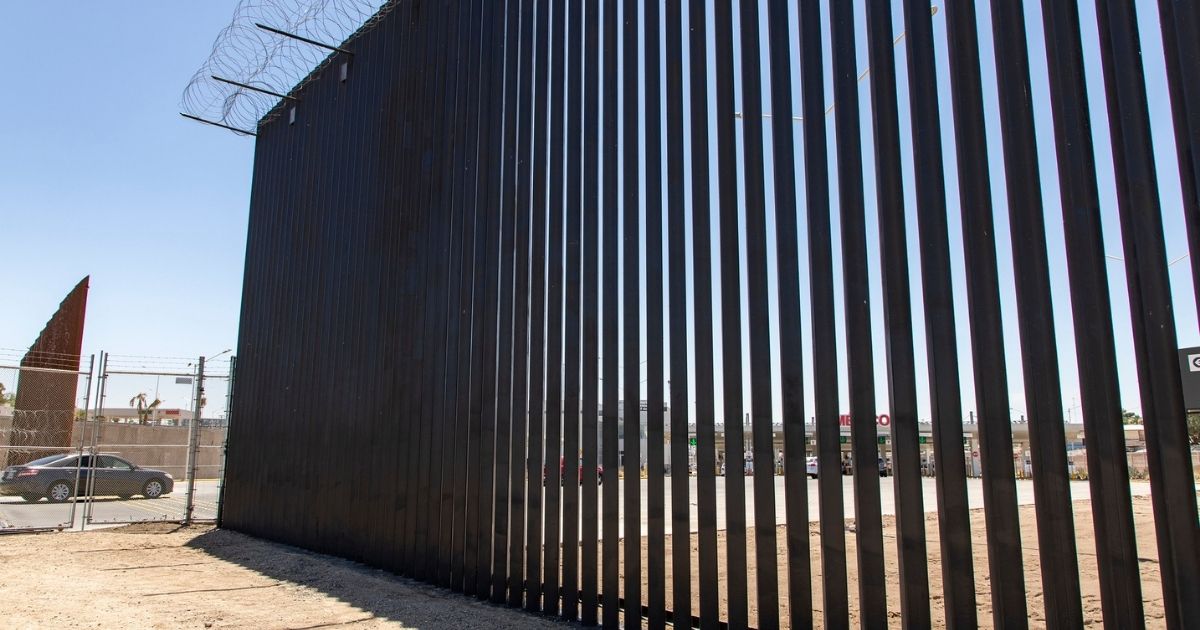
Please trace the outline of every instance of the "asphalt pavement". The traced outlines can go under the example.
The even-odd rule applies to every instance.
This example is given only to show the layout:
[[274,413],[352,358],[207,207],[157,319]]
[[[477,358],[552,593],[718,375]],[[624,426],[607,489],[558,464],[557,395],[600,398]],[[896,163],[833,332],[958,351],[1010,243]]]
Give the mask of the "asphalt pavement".
[[[85,527],[123,524],[133,522],[181,520],[185,516],[187,484],[186,480],[175,480],[174,492],[154,500],[138,497],[123,499],[112,497],[97,497],[90,502],[90,516]],[[0,500],[0,531],[18,529],[83,527],[88,503],[84,497],[80,497],[73,510],[72,502],[51,503],[44,499],[31,503],[15,496],[2,496]],[[200,520],[215,520],[220,483],[216,480],[196,480],[193,519]]]
[[[86,528],[135,522],[182,520],[186,507],[186,480],[176,480],[174,493],[158,499],[101,497],[91,502],[91,513]],[[72,503],[52,504],[43,499],[30,504],[18,497],[0,497],[0,530],[19,528],[50,528],[69,527],[72,522]],[[215,480],[197,480],[194,519],[209,520],[216,518],[219,483]],[[727,515],[726,494],[727,483],[739,481],[736,477],[717,477],[716,481],[717,529],[724,529]],[[880,478],[881,510],[884,515],[895,515],[893,477]],[[786,524],[783,477],[776,477],[774,494],[775,518],[777,524]],[[853,476],[842,477],[844,518],[854,517]],[[689,530],[698,531],[696,477],[689,477]],[[972,509],[984,507],[981,479],[967,479],[968,502]],[[811,522],[819,519],[817,480],[809,479],[807,485],[808,516]],[[923,478],[923,507],[926,512],[936,512],[936,491],[934,478]],[[640,520],[642,534],[648,533],[648,480],[643,478],[640,482]],[[744,477],[747,524],[754,525],[755,499],[751,477]],[[1032,504],[1034,500],[1032,482],[1019,479],[1016,483],[1018,504]],[[1070,485],[1073,500],[1090,500],[1090,485],[1085,481],[1072,481]],[[670,477],[664,479],[666,534],[672,532]],[[85,502],[82,498],[73,511],[74,528],[79,529],[85,518]],[[1148,481],[1130,481],[1131,495],[1148,495],[1150,490]],[[621,482],[619,493],[621,532],[624,537],[624,488]],[[598,505],[597,514],[603,515]]]

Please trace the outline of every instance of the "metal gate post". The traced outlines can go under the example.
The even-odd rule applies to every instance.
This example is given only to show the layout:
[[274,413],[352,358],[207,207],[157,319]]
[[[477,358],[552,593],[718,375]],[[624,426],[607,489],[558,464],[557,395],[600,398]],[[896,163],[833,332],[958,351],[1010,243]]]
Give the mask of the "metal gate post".
[[[101,356],[97,389],[96,404],[92,422],[92,432],[89,444],[89,453],[94,454],[98,447],[98,436],[101,426],[101,422],[107,391],[108,365],[109,356],[108,352],[101,352]],[[94,475],[90,475],[86,481],[84,513],[81,525],[81,530],[85,529],[87,524],[92,521],[94,509],[94,498],[92,492],[94,481]],[[81,450],[80,459],[77,468],[82,465],[83,450]],[[78,494],[78,469],[77,474],[76,494]]]
[[219,529],[222,523],[223,505],[225,490],[226,473],[225,464],[227,455],[229,431],[232,421],[232,406],[236,377],[236,367],[237,357],[231,357],[228,377],[225,430],[224,438],[222,442],[221,459],[216,514],[216,524]]
[[[88,424],[88,413],[92,400],[91,395],[95,372],[95,354],[89,360],[87,384],[85,392],[85,401],[83,406],[84,414],[82,425],[79,436],[79,451],[76,469],[76,476],[74,481],[69,519],[69,528],[74,528],[79,492],[78,493],[80,468],[78,464],[82,462],[84,447],[84,438]],[[97,390],[99,386],[97,382]],[[72,418],[72,426],[74,421]]]
[[191,524],[194,507],[195,474],[198,449],[199,428],[203,405],[204,381],[204,371],[205,359],[202,355],[198,360],[196,380],[196,395],[193,416],[188,437],[188,445],[186,469],[187,481],[186,505],[183,525]]

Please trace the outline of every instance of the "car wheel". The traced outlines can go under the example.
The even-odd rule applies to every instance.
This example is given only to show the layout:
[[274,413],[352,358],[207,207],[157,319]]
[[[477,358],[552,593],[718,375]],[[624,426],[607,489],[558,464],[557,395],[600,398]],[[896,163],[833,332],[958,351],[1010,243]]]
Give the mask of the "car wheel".
[[47,490],[46,496],[51,502],[60,503],[69,500],[73,494],[73,490],[72,486],[69,482],[60,480],[52,483]]
[[24,501],[32,503],[40,500],[42,496],[31,494],[25,494],[20,496]]
[[147,499],[153,499],[161,497],[164,491],[164,485],[162,481],[158,479],[152,479],[145,484],[142,493]]

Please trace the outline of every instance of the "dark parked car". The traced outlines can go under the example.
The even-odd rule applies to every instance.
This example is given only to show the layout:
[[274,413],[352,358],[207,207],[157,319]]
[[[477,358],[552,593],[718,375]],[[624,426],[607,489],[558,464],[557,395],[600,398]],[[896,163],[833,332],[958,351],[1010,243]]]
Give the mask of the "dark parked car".
[[94,496],[117,496],[124,498],[140,495],[153,499],[169,494],[173,489],[173,477],[162,471],[138,467],[124,459],[110,455],[83,455],[80,463],[80,456],[60,454],[37,459],[20,466],[7,467],[0,477],[0,495],[17,495],[32,503],[45,496],[50,502],[65,502],[73,496],[77,477],[81,488],[86,492],[90,478]]

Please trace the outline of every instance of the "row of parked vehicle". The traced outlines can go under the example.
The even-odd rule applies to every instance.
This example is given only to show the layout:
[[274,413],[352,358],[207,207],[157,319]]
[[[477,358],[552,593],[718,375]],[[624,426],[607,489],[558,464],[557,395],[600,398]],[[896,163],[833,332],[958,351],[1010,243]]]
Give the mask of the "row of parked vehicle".
[[116,496],[128,499],[138,494],[152,500],[173,492],[174,480],[170,474],[159,470],[140,467],[117,455],[101,454],[57,454],[36,459],[25,464],[6,468],[0,476],[0,495],[19,496],[28,502],[36,502],[44,498],[51,502],[60,503],[70,500],[76,493],[77,486],[95,496]]

